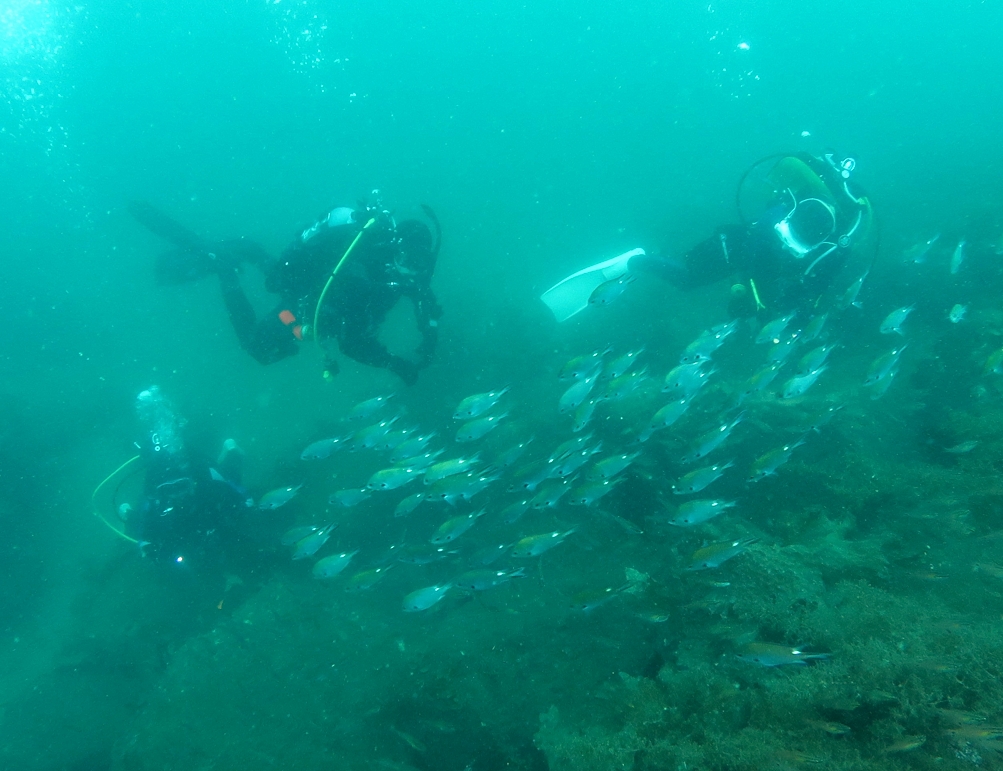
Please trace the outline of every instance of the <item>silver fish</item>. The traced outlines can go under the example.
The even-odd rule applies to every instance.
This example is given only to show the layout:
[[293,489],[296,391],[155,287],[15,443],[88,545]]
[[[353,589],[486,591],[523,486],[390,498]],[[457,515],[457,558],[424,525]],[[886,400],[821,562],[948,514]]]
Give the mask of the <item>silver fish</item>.
[[678,365],[666,375],[662,389],[663,393],[679,393],[686,397],[690,397],[697,393],[717,370],[711,369],[702,369],[707,360],[699,360],[690,363]]
[[873,401],[882,398],[889,389],[899,371],[897,366],[887,373],[885,377],[878,381],[868,386],[871,392],[870,397]]
[[755,482],[775,474],[778,468],[788,462],[793,451],[805,443],[805,438],[803,437],[797,441],[765,453],[755,460],[746,481]]
[[808,660],[815,659],[821,660],[830,658],[830,654],[821,653],[817,654],[812,654],[790,646],[761,642],[752,642],[742,647],[737,657],[744,661],[767,667],[774,667],[786,665],[805,665]]
[[474,441],[481,438],[498,425],[509,413],[505,412],[499,415],[482,417],[466,423],[458,429],[454,440],[458,443],[466,443]]
[[761,369],[752,376],[747,383],[742,395],[747,396],[763,391],[772,383],[781,369],[781,365],[777,364],[768,364]]
[[787,399],[794,398],[803,395],[817,380],[819,376],[827,370],[826,365],[818,369],[803,375],[797,375],[789,379],[784,385],[782,391],[782,398]]
[[381,437],[372,445],[372,449],[386,452],[393,451],[411,437],[417,429],[414,427],[389,431]]
[[333,505],[338,504],[347,508],[355,506],[370,497],[371,491],[364,489],[356,489],[350,488],[337,491],[329,496],[328,503]]
[[694,442],[689,452],[680,459],[683,464],[688,464],[704,458],[726,441],[735,428],[741,423],[745,416],[744,412],[738,415],[734,420],[724,423],[701,436]]
[[522,577],[526,576],[524,567],[512,570],[502,570],[480,569],[468,571],[457,577],[453,582],[457,587],[471,591],[484,591],[501,585],[516,577]]
[[792,313],[787,315],[773,320],[764,325],[758,334],[755,340],[756,344],[776,343],[780,342],[781,335],[796,315]]
[[490,409],[511,389],[507,386],[501,389],[472,395],[465,398],[458,405],[453,415],[453,420],[466,420],[477,417]]
[[694,552],[691,556],[689,565],[685,569],[689,571],[696,571],[716,568],[745,551],[747,547],[757,542],[758,538],[747,538],[732,541],[710,544]]
[[427,486],[447,477],[465,472],[473,468],[480,461],[480,453],[478,453],[469,458],[457,458],[439,462],[429,468],[425,473],[424,482]]
[[348,437],[343,436],[319,440],[310,444],[302,451],[300,456],[301,460],[318,460],[328,458],[334,450],[339,449]]
[[622,476],[609,479],[602,478],[590,480],[572,490],[568,502],[573,505],[591,506],[614,489],[619,484],[624,480]]
[[781,365],[787,360],[794,351],[799,340],[797,334],[786,334],[775,342],[772,341],[767,353],[767,363]]
[[514,481],[508,488],[509,492],[530,492],[535,491],[540,484],[551,477],[559,466],[559,463],[546,462],[542,464],[536,463],[525,467],[518,472]]
[[350,412],[347,419],[352,421],[364,419],[370,416],[385,405],[395,394],[392,393],[387,395],[378,396],[356,404]]
[[399,462],[397,465],[412,468],[419,469],[423,472],[427,471],[443,453],[444,449],[441,448],[434,451],[427,451],[419,455],[407,458]]
[[453,586],[452,582],[446,584],[429,586],[412,592],[405,597],[403,603],[403,610],[406,612],[419,612],[427,609],[433,606],[442,600]]
[[410,467],[399,467],[395,466],[375,472],[367,482],[367,488],[371,490],[393,490],[408,484],[422,474],[423,470]]
[[945,449],[945,452],[956,454],[965,454],[972,451],[979,443],[978,440],[969,440]]
[[825,364],[828,357],[837,344],[832,343],[827,345],[818,346],[807,353],[799,360],[798,367],[798,374],[807,374],[818,370]]
[[552,481],[540,488],[534,497],[531,501],[531,507],[535,509],[554,508],[563,496],[571,490],[572,479],[564,479]]
[[330,524],[311,534],[306,536],[296,543],[296,547],[292,556],[292,560],[300,560],[313,555],[328,541],[332,532],[336,525]]
[[434,431],[423,435],[412,436],[396,446],[389,458],[392,463],[399,463],[404,460],[409,459],[422,453],[430,440],[437,434]]
[[289,486],[273,490],[265,494],[258,502],[258,508],[261,510],[274,510],[286,504],[296,496],[303,484],[295,486]]
[[431,544],[440,545],[452,542],[471,528],[476,522],[481,517],[486,513],[486,509],[482,509],[477,512],[454,517],[441,524],[430,540]]
[[950,266],[950,273],[955,276],[959,271],[966,257],[966,242],[963,238],[957,245],[952,254]]
[[888,377],[891,372],[895,369],[903,352],[907,347],[907,343],[875,359],[870,366],[866,377],[864,381],[864,386],[869,386],[874,385]]
[[524,537],[513,546],[512,553],[513,557],[526,558],[538,556],[561,544],[569,536],[577,531],[577,527],[573,527],[565,532],[557,531]]
[[647,441],[654,432],[668,427],[674,424],[688,408],[691,400],[687,396],[679,400],[671,402],[658,410],[651,419],[648,424],[639,436],[639,441],[643,442]]
[[1000,374],[1003,370],[1003,348],[1001,348],[996,350],[988,356],[983,367],[983,374],[987,375],[992,374]]
[[450,476],[438,481],[429,488],[425,495],[426,499],[430,501],[443,501],[453,505],[459,500],[464,500],[468,501],[500,477],[492,471],[471,471],[463,474]]
[[400,501],[395,508],[394,513],[394,517],[404,517],[410,515],[424,499],[425,493],[420,491],[408,496]]
[[495,465],[504,468],[511,467],[525,452],[529,444],[533,442],[535,437],[531,437],[511,447],[507,450],[501,453],[495,460]]
[[457,553],[456,550],[447,550],[443,547],[436,548],[430,552],[425,547],[417,546],[409,546],[398,556],[398,561],[402,563],[421,566],[433,563],[444,559]]
[[738,321],[733,321],[728,323],[715,326],[704,332],[686,347],[680,359],[681,363],[694,363],[709,360],[711,356],[737,328]]
[[358,551],[358,550],[331,555],[320,560],[315,563],[312,569],[312,573],[315,578],[324,579],[332,578],[338,575],[346,568]]
[[356,593],[368,590],[384,577],[388,571],[394,567],[393,563],[375,568],[364,570],[354,575],[345,583],[344,590],[349,593]]
[[932,248],[940,238],[939,233],[928,240],[915,244],[904,251],[903,256],[904,262],[917,265],[925,263],[928,256]]
[[713,499],[687,501],[678,508],[675,516],[668,520],[668,524],[680,527],[688,527],[705,522],[719,515],[728,509],[736,506],[736,502]]
[[959,304],[955,304],[951,309],[948,315],[949,321],[953,324],[957,324],[964,320],[967,313],[967,306]]
[[828,312],[823,314],[814,316],[805,327],[801,335],[802,342],[809,342],[819,337],[828,317]]
[[569,360],[561,369],[559,375],[559,379],[563,381],[580,379],[593,373],[598,369],[602,367],[604,357],[612,351],[612,347],[608,347],[603,350],[597,350],[589,354],[582,355]]
[[639,355],[646,349],[643,346],[636,350],[626,352],[615,359],[606,366],[604,374],[608,379],[615,379],[626,373],[632,365],[636,362]]
[[280,541],[283,546],[290,546],[319,530],[320,528],[314,525],[304,525],[291,528],[283,534]]
[[480,549],[472,556],[471,561],[476,564],[484,566],[489,566],[495,562],[511,548],[512,544],[501,543],[488,546]]
[[399,416],[394,416],[361,429],[352,436],[352,449],[372,448],[390,431],[399,418]]
[[562,414],[567,414],[577,408],[587,397],[595,384],[598,377],[599,371],[597,371],[572,383],[561,396],[558,403],[558,411]]
[[605,306],[610,304],[620,297],[627,287],[636,280],[636,275],[628,273],[617,278],[606,281],[595,288],[589,297],[588,304],[595,306]]
[[911,313],[915,309],[915,305],[901,307],[888,314],[881,324],[879,330],[881,334],[903,334],[901,327]]
[[723,475],[724,471],[734,466],[733,460],[720,465],[720,463],[694,470],[680,478],[672,488],[673,493],[678,495],[700,492]]
[[602,396],[602,400],[616,401],[621,400],[635,391],[648,380],[647,371],[647,367],[635,372],[630,372],[608,382]]
[[571,607],[584,613],[588,613],[606,604],[634,585],[628,582],[618,588],[608,587],[597,590],[586,590],[575,594],[572,598]]
[[573,453],[562,461],[555,471],[555,476],[561,478],[569,477],[590,460],[592,456],[601,452],[602,444],[600,441],[597,445]]
[[585,429],[591,421],[596,407],[601,399],[593,398],[582,402],[574,412],[572,429],[573,433],[577,433]]
[[639,451],[632,453],[626,453],[610,457],[597,462],[589,471],[588,478],[593,479],[609,479],[618,475],[627,468],[640,456],[641,452]]
[[590,433],[567,440],[557,447],[548,458],[548,463],[554,463],[566,457],[576,451],[584,448],[591,439],[594,434]]
[[859,308],[861,307],[858,297],[864,282],[868,275],[869,271],[867,271],[848,287],[840,300],[839,305],[840,310],[845,310],[852,306]]
[[503,523],[508,524],[512,524],[520,519],[525,512],[530,508],[530,499],[524,498],[510,504],[502,510],[500,515]]

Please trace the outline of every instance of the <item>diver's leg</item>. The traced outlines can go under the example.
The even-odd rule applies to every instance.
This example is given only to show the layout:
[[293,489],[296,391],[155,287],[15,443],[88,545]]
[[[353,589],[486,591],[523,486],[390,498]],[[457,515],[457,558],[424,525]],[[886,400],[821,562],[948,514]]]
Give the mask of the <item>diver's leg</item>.
[[677,287],[686,288],[690,281],[686,264],[677,259],[661,253],[644,253],[630,258],[628,265],[630,271],[641,274],[652,275]]
[[224,303],[232,326],[242,348],[260,363],[269,364],[298,353],[298,347],[293,333],[279,318],[279,311],[269,314],[259,321],[256,318],[254,310],[239,282],[239,277],[236,270],[219,270],[221,291]]
[[741,228],[725,227],[719,228],[714,235],[699,243],[679,259],[662,254],[638,255],[629,260],[629,270],[655,275],[683,290],[709,285],[732,275],[738,266],[734,264],[729,242],[733,241]]

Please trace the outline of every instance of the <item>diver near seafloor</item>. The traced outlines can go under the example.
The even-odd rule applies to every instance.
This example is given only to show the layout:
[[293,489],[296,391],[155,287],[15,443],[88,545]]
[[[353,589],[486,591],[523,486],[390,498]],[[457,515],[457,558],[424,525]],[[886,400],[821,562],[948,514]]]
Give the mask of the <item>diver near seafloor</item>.
[[639,275],[654,275],[685,291],[728,279],[732,281],[728,307],[732,317],[776,316],[813,309],[841,275],[850,283],[868,271],[877,249],[877,234],[870,200],[849,181],[857,163],[850,157],[839,161],[831,152],[819,157],[806,154],[772,155],[756,163],[741,177],[736,198],[741,224],[724,225],[679,258],[658,252],[648,253],[639,248],[574,273],[546,291],[541,298],[561,322],[591,305],[604,305],[616,298]]
[[[130,212],[151,231],[177,247],[157,259],[156,272],[158,283],[182,283],[215,273],[219,279],[225,307],[241,346],[262,364],[270,364],[297,353],[300,342],[315,340],[325,349],[325,376],[338,371],[331,344],[335,340],[342,353],[361,363],[390,370],[410,386],[417,381],[419,369],[429,365],[438,340],[437,322],[442,313],[430,286],[441,241],[441,229],[430,207],[421,206],[436,230],[435,238],[426,224],[413,218],[399,222],[381,205],[375,190],[373,200],[354,209],[338,207],[301,232],[277,260],[271,257],[259,246],[243,239],[213,243],[195,235],[145,202],[130,204]],[[387,314],[405,297],[412,301],[418,330],[423,338],[411,360],[391,353],[377,337]],[[254,264],[264,273],[266,290],[281,297],[274,309],[259,319],[240,284],[240,270],[243,263]]]
[[[851,157],[839,160],[831,153],[818,157],[805,154],[771,156],[753,166],[741,180],[736,200],[744,224],[720,226],[714,234],[677,259],[661,254],[643,254],[630,258],[629,271],[655,274],[683,290],[703,286],[729,278],[733,281],[728,308],[732,317],[751,317],[762,311],[770,315],[810,310],[858,252],[858,270],[867,270],[873,254],[874,221],[869,199],[849,180],[857,164]],[[760,213],[753,219],[746,216],[744,195],[757,199],[754,204]],[[755,170],[767,169],[763,176],[751,179]]]
[[156,385],[139,393],[135,404],[136,414],[142,428],[142,439],[137,444],[143,475],[142,495],[136,505],[122,504],[117,513],[124,522],[123,535],[138,544],[143,555],[156,561],[200,568],[219,566],[243,537],[246,511],[254,502],[241,486],[242,453],[232,440],[227,440],[215,462],[200,458],[187,447],[184,432],[185,422]]

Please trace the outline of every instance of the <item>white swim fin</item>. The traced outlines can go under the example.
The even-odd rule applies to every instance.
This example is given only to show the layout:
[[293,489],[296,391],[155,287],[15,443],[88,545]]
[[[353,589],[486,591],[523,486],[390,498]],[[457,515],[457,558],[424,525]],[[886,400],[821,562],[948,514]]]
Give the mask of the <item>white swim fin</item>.
[[642,248],[636,248],[604,262],[583,269],[562,280],[541,295],[541,299],[550,309],[558,322],[563,322],[587,307],[589,299],[596,288],[605,282],[619,278],[627,272],[629,258],[646,253]]

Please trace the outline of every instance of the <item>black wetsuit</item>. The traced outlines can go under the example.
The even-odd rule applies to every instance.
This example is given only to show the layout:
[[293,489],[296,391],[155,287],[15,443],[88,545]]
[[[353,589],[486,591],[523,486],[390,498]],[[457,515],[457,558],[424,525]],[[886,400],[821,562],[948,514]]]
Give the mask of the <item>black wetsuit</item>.
[[[835,250],[806,275],[805,271],[812,261],[797,260],[785,250],[773,230],[776,220],[765,218],[751,225],[727,225],[718,228],[713,235],[696,245],[679,260],[660,254],[640,255],[631,259],[630,269],[654,274],[684,290],[705,286],[727,279],[749,286],[751,280],[762,304],[768,313],[777,314],[809,309],[845,265],[847,256],[844,250]],[[755,298],[751,292],[731,298],[730,311],[735,316],[754,315],[757,307]]]
[[232,549],[240,541],[249,498],[240,486],[241,465],[239,453],[230,452],[218,468],[192,457],[181,436],[183,424],[155,387],[142,395],[138,411],[145,430],[144,439],[139,445],[146,470],[142,500],[128,518],[128,534],[139,541],[144,555],[159,561],[199,567],[219,565],[228,549]]
[[[304,232],[276,261],[260,247],[246,240],[208,242],[148,205],[140,203],[129,206],[134,216],[150,230],[178,247],[157,259],[157,278],[162,283],[179,283],[218,273],[227,312],[241,346],[262,364],[270,364],[297,353],[300,340],[312,338],[317,303],[330,275],[363,227],[354,221],[328,227],[326,219]],[[425,226],[421,225],[430,241],[422,259],[409,268],[401,264],[401,238],[384,215],[363,233],[328,290],[317,318],[321,344],[335,338],[344,354],[364,364],[389,369],[409,384],[416,382],[418,369],[429,364],[437,342],[437,321],[442,312],[430,287],[436,256]],[[378,339],[379,328],[392,308],[404,297],[411,299],[422,342],[413,361],[391,354]],[[239,268],[243,262],[256,264],[265,275],[267,289],[282,298],[274,309],[259,320],[239,281]],[[416,221],[405,221],[399,229]]]
[[794,194],[789,190],[775,190],[775,202],[752,224],[722,226],[710,237],[698,244],[679,259],[656,253],[636,256],[630,260],[630,269],[655,274],[683,289],[705,286],[728,278],[743,285],[744,290],[732,293],[729,310],[733,316],[750,316],[762,311],[770,315],[810,310],[847,265],[857,244],[866,236],[870,222],[870,206],[863,194],[856,198],[850,194],[844,177],[829,162],[803,154],[792,156],[818,177],[832,201],[833,230],[816,248],[810,249],[799,258],[786,247],[775,226],[791,214]]
[[[437,341],[437,319],[442,314],[430,286],[433,265],[410,275],[397,267],[391,231],[377,227],[364,232],[332,283],[317,316],[317,324],[322,340],[335,338],[344,354],[366,365],[391,369],[409,383],[417,377],[416,369],[429,363]],[[266,278],[266,289],[282,298],[272,313],[257,321],[233,271],[221,275],[224,300],[241,345],[259,361],[268,364],[296,353],[298,349],[296,331],[300,325],[313,325],[318,300],[327,280],[361,228],[355,223],[330,228],[324,227],[307,240],[300,237],[278,259],[261,266]],[[378,338],[379,329],[386,316],[402,298],[409,298],[414,304],[416,322],[422,337],[416,364],[390,353]]]

